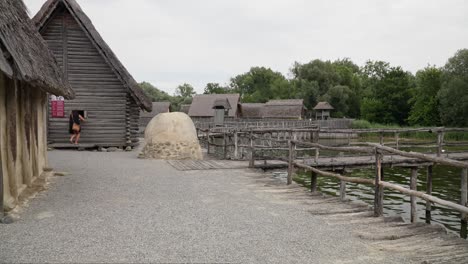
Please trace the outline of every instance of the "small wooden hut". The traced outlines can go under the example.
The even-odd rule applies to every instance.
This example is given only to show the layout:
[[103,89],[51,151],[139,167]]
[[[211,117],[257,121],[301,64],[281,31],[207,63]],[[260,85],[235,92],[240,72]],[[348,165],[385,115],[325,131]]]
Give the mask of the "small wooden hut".
[[266,103],[263,110],[263,118],[268,119],[295,119],[300,120],[304,118],[306,110],[303,99],[288,99],[286,100],[271,100]]
[[140,133],[143,133],[146,127],[151,120],[156,116],[161,113],[167,113],[171,112],[171,103],[169,102],[153,102],[152,105],[152,110],[153,111],[149,112],[142,110],[140,113]]
[[319,102],[314,108],[314,110],[316,114],[316,120],[328,120],[330,117],[330,111],[335,109],[327,102]]
[[75,0],[48,0],[33,19],[39,31],[49,45],[70,84],[76,93],[76,98],[72,101],[65,100],[65,117],[60,117],[49,115],[49,128],[48,133],[51,146],[59,147],[70,146],[68,142],[68,114],[73,110],[81,111],[87,117],[87,121],[82,125],[83,129],[80,147],[132,147],[138,144],[138,137],[140,108],[150,112],[153,106],[137,83],[102,38],[95,28],[90,20]]
[[191,104],[189,112],[189,116],[195,121],[206,121],[210,122],[214,121],[215,111],[213,108],[216,100],[225,100],[227,99],[231,107],[226,118],[231,120],[239,118],[240,114],[238,105],[240,104],[240,94],[205,94],[203,95],[195,95]]
[[32,186],[36,179],[42,174],[47,164],[46,118],[47,112],[47,93],[65,97],[69,99],[73,98],[73,91],[62,75],[61,71],[44,41],[36,30],[28,15],[22,0],[0,0],[0,7],[0,144],[0,218],[4,208],[8,210],[14,208],[25,189]]

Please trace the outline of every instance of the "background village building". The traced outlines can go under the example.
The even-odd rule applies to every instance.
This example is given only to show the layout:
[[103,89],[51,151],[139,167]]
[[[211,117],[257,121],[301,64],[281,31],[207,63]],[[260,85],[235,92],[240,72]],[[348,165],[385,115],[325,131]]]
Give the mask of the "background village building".
[[121,63],[96,30],[90,20],[82,10],[75,0],[48,0],[33,19],[37,27],[54,54],[66,77],[76,93],[76,99],[72,101],[65,101],[65,118],[58,118],[49,116],[49,128],[48,133],[51,146],[69,146],[68,137],[68,115],[73,110],[80,110],[88,119],[83,125],[83,131],[81,141],[81,147],[85,146],[90,147],[96,146],[111,147],[136,146],[138,142],[140,108],[151,112],[152,104],[137,83]]
[[239,106],[240,102],[240,94],[205,94],[203,95],[195,95],[191,104],[189,112],[189,116],[195,121],[203,121],[212,122],[214,121],[215,111],[213,108],[216,100],[221,99],[227,99],[231,107],[225,121],[232,120],[239,118],[240,116]]
[[215,110],[214,123],[214,124],[219,126],[224,125],[225,117],[227,117],[229,114],[229,110],[232,109],[232,108],[228,100],[229,99],[216,99],[213,105],[213,109]]
[[305,108],[303,99],[289,99],[285,100],[271,100],[266,103],[263,109],[263,119],[295,119],[300,120],[304,118],[306,112],[306,108]]
[[242,103],[241,106],[241,115],[243,119],[262,119],[263,117],[263,115],[265,104],[261,103]]
[[159,114],[163,113],[167,113],[171,112],[171,103],[169,102],[153,102],[152,105],[152,110],[153,111],[149,112],[142,110],[140,113],[140,134],[144,133],[145,129],[148,124],[153,118]]
[[316,120],[328,120],[330,117],[330,111],[335,109],[327,102],[319,102],[314,108],[314,110],[316,114]]
[[2,208],[9,210],[16,206],[21,195],[27,187],[31,187],[38,177],[42,174],[47,164],[46,120],[47,110],[47,93],[63,96],[69,99],[73,98],[73,92],[62,76],[61,72],[47,46],[28,17],[23,1],[15,0],[0,0],[0,7],[0,159],[0,212],[3,212]]
[[190,109],[190,106],[192,105],[188,104],[182,104],[180,107],[180,112],[182,112],[186,114],[188,114]]

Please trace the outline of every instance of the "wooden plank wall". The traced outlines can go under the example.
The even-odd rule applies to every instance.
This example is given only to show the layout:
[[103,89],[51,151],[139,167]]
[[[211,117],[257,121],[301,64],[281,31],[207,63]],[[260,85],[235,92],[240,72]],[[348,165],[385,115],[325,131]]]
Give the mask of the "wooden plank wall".
[[129,95],[128,91],[100,53],[93,44],[86,33],[70,13],[63,7],[56,10],[49,21],[40,32],[48,43],[76,94],[76,99],[65,102],[66,118],[53,118],[49,115],[49,127],[48,134],[50,143],[68,143],[69,137],[69,127],[68,115],[73,110],[87,110],[88,118],[82,127],[82,135],[80,143],[87,144],[94,144],[98,146],[122,146],[135,145],[139,142],[137,137],[139,109],[134,101]]

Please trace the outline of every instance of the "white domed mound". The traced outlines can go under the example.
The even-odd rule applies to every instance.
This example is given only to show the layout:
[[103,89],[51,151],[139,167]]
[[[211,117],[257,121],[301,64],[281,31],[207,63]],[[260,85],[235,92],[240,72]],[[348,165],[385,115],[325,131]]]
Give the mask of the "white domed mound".
[[191,119],[187,114],[179,112],[172,113],[162,113],[153,118],[147,126],[145,132],[145,140],[146,144],[140,156],[141,158],[175,160],[202,160],[203,158],[201,148],[197,136],[195,127]]

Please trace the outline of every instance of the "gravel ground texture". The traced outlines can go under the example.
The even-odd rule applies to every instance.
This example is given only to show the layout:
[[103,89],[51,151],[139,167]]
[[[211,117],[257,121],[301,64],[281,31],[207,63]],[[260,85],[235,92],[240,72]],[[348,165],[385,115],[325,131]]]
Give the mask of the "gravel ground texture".
[[275,198],[273,193],[259,191],[255,177],[262,173],[246,169],[198,171],[177,171],[164,161],[137,159],[137,152],[115,152],[111,153],[67,151],[50,151],[50,165],[58,171],[70,172],[67,176],[54,178],[48,190],[39,194],[23,211],[19,220],[11,225],[0,225],[0,263],[44,263],[249,263],[408,263],[403,257],[374,249],[364,241],[350,234],[349,226],[328,225],[326,216],[312,215],[302,203]]

